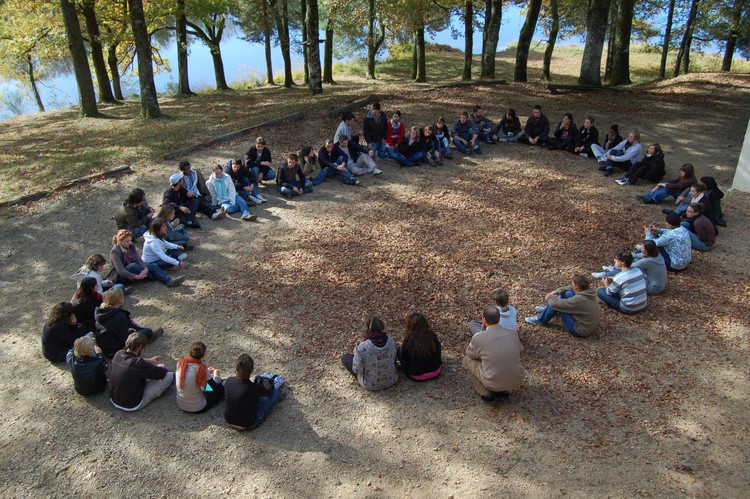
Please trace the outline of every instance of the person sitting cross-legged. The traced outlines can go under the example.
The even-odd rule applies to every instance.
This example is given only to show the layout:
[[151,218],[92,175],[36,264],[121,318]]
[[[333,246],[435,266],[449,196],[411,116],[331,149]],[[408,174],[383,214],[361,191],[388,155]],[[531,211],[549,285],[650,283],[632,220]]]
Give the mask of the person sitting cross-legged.
[[547,325],[555,316],[559,316],[566,330],[575,337],[587,337],[593,334],[598,327],[601,313],[597,300],[597,292],[590,287],[589,281],[584,275],[576,274],[572,279],[570,286],[562,287],[549,293],[544,297],[547,302],[544,306],[536,306],[537,315],[525,318],[526,322],[533,324]]
[[714,245],[718,234],[718,230],[711,219],[703,214],[704,205],[700,203],[688,205],[686,213],[687,221],[682,223],[683,226],[687,226],[692,248],[701,251],[709,251]]
[[176,369],[176,398],[178,407],[187,413],[204,413],[219,402],[224,395],[224,386],[218,369],[207,366],[204,360],[207,348],[203,342],[196,342],[191,345],[188,355],[178,361]]
[[544,146],[547,142],[550,130],[550,124],[548,118],[543,114],[541,105],[537,104],[532,108],[532,115],[528,118],[524,128],[524,134],[518,141],[530,145],[537,145]]
[[147,230],[153,217],[154,210],[147,205],[144,191],[139,188],[135,188],[129,193],[127,199],[123,204],[115,215],[115,222],[118,229],[125,229],[130,231],[134,238],[141,237]]
[[652,224],[645,228],[645,239],[654,241],[665,261],[666,267],[668,271],[677,272],[685,270],[690,262],[692,257],[689,230],[681,225],[682,220],[679,214],[674,213],[666,214],[666,220],[668,227],[664,229],[659,228]]
[[[665,261],[657,246],[653,240],[646,240],[636,246],[636,251],[633,255],[634,261],[630,268],[636,268],[640,269],[644,276],[646,283],[646,290],[648,295],[658,295],[665,289],[668,282],[668,273]],[[606,276],[613,277],[620,273],[621,269],[613,266],[607,266],[603,266],[604,271],[591,273],[593,277],[599,279]]]
[[395,340],[387,335],[383,321],[374,316],[368,319],[365,337],[355,348],[353,354],[344,354],[341,358],[342,363],[349,373],[356,377],[358,382],[363,388],[373,391],[386,389],[394,385],[398,380],[398,372],[396,367],[397,347]]
[[441,344],[437,336],[432,330],[426,318],[421,313],[411,313],[407,319],[406,329],[402,345],[397,349],[398,360],[407,376],[416,381],[426,381],[436,378],[442,371]]
[[519,118],[517,117],[515,109],[509,108],[494,130],[494,134],[498,137],[498,142],[511,143],[515,143],[524,135],[524,131],[521,126]]
[[257,216],[250,213],[249,208],[245,200],[237,194],[234,183],[230,177],[224,174],[223,168],[220,164],[216,164],[212,173],[206,183],[207,188],[216,207],[218,204],[219,209],[227,213],[233,213],[241,210],[241,219],[247,221],[252,221],[257,220]]
[[499,399],[507,399],[512,391],[522,383],[525,372],[520,360],[520,354],[523,349],[516,331],[499,326],[500,314],[497,308],[493,306],[483,308],[482,330],[477,334],[473,336],[467,347],[463,361],[463,365],[467,370],[474,388],[485,402],[492,402]]
[[230,377],[224,382],[225,394],[225,404],[224,413],[225,421],[231,426],[241,431],[255,429],[263,424],[273,408],[277,403],[285,398],[286,394],[278,389],[272,381],[256,376],[255,381],[250,379],[254,368],[254,359],[248,354],[240,354],[236,364],[236,376]]
[[278,191],[285,197],[290,199],[296,196],[301,196],[306,193],[313,193],[312,186],[313,182],[305,177],[298,163],[298,155],[295,153],[290,153],[286,162],[283,166],[278,169],[276,180]]
[[548,149],[553,150],[564,150],[572,152],[575,148],[577,142],[578,130],[573,120],[573,115],[570,113],[565,113],[561,121],[557,126],[551,137],[548,137],[547,144]]
[[647,291],[645,279],[641,270],[637,268],[631,268],[633,261],[633,255],[629,252],[619,252],[614,259],[614,267],[619,268],[620,272],[614,277],[605,276],[601,280],[602,286],[597,293],[598,298],[612,308],[624,314],[632,314],[647,308]]
[[354,176],[346,167],[348,161],[348,157],[345,152],[340,149],[338,145],[334,143],[332,139],[326,139],[324,146],[318,151],[318,158],[321,168],[328,170],[328,177],[338,175],[342,177],[342,183],[349,185],[359,185],[359,181]]
[[594,117],[588,116],[584,121],[584,125],[579,129],[573,152],[583,157],[593,157],[594,155],[592,148],[595,144],[599,148],[599,134],[598,130],[594,125]]
[[[517,311],[515,307],[509,304],[509,294],[503,288],[495,288],[492,293],[493,299],[500,314],[500,320],[499,325],[504,328],[509,329],[516,330],[518,329],[517,318]],[[469,324],[469,329],[472,334],[478,334],[482,329],[482,321],[472,320]]]
[[473,152],[481,154],[478,138],[478,131],[474,128],[469,120],[469,116],[468,112],[462,112],[458,118],[453,124],[451,130],[451,134],[453,138],[453,142],[462,154],[470,154]]
[[68,352],[66,360],[71,371],[74,382],[75,391],[81,395],[86,396],[99,393],[105,390],[107,383],[108,364],[101,354],[101,351],[92,337],[87,335],[79,338],[75,340],[73,348]]

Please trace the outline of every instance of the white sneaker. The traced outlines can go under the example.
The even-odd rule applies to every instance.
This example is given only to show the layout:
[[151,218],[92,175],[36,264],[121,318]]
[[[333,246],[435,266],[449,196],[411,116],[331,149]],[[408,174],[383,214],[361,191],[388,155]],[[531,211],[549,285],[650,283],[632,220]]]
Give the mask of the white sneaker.
[[263,194],[259,194],[255,197],[263,203],[264,202],[268,202],[268,200],[261,195]]
[[600,279],[606,276],[606,272],[594,272],[593,274],[592,272],[592,277],[597,278],[595,279]]
[[259,205],[263,202],[259,198],[252,195],[249,195],[247,196],[249,201],[257,205]]
[[225,212],[222,206],[220,209],[219,208],[216,212],[215,211],[211,217],[212,220],[217,220],[222,218],[225,216]]
[[602,265],[602,270],[609,272],[615,270],[615,267],[611,265]]
[[373,169],[373,175],[378,175],[383,173],[383,171],[376,167],[376,168]]
[[188,256],[187,253],[182,253],[178,255],[177,260],[181,261],[180,262],[184,261],[187,257]]
[[587,153],[579,153],[579,156],[584,158],[588,158],[589,157]]

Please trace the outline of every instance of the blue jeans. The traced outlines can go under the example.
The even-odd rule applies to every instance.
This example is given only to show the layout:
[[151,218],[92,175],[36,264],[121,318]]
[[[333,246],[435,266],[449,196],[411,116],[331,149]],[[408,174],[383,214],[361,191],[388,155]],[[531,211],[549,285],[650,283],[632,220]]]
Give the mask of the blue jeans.
[[680,194],[680,190],[673,191],[669,191],[664,187],[660,187],[654,192],[649,192],[644,195],[642,199],[646,202],[659,203],[665,199],[671,196],[676,199]]
[[[347,170],[342,171],[335,168],[325,168],[325,170],[328,170],[326,175],[329,177],[336,175],[341,175],[345,179],[350,182],[355,180],[354,176]],[[337,160],[337,164],[343,163],[343,157],[339,157]]]
[[688,232],[690,238],[692,249],[704,252],[711,250],[711,246],[709,246],[698,238],[697,234],[691,231]]
[[165,262],[158,260],[158,261],[147,264],[148,271],[148,279],[152,280],[156,280],[164,284],[168,284],[173,280],[160,266],[158,263],[159,262],[166,266],[163,268],[173,267]]
[[249,211],[248,206],[246,202],[243,198],[238,195],[235,199],[234,204],[228,201],[220,204],[226,213],[233,213],[237,211],[244,213]]
[[[545,305],[544,310],[537,315],[537,319],[539,323],[545,325],[549,323],[555,316],[559,316],[567,331],[572,335],[577,337],[581,335],[578,335],[575,330],[575,319],[570,314],[556,311],[549,305]],[[563,299],[567,299],[572,297],[576,294],[570,290],[566,290],[560,297]]]
[[269,397],[260,397],[256,404],[256,421],[253,427],[253,429],[263,424],[272,410],[273,406],[283,398],[282,393],[274,386],[272,395]]
[[388,152],[390,158],[400,163],[405,166],[410,167],[414,166],[414,163],[408,159],[401,153],[398,151],[393,149],[389,149]]
[[499,132],[498,135],[498,139],[499,141],[508,142],[517,142],[520,138],[524,136],[524,131],[522,130],[515,134],[509,135],[505,132]]
[[468,153],[470,149],[459,140],[457,139],[459,138],[454,137],[453,139],[453,143],[458,149],[461,153]]
[[447,155],[451,154],[452,152],[450,145],[450,141],[445,137],[443,137],[443,138],[439,140],[441,154],[445,157]]
[[[611,159],[607,159],[606,162],[606,169],[609,170],[613,170],[614,168],[615,164],[623,165],[623,163],[621,162],[616,162]],[[611,150],[607,153],[613,156],[620,156],[624,154],[625,153],[621,150]],[[629,168],[632,164],[628,162],[628,166]]]
[[147,232],[148,228],[146,225],[142,225],[137,227],[131,226],[126,225],[124,228],[129,231],[132,235],[132,238],[135,239],[142,236]]
[[329,174],[329,169],[328,167],[324,167],[314,179],[312,179],[312,184],[316,186],[321,184],[326,179]]
[[[125,269],[129,272],[135,274],[139,274],[144,269],[137,263],[133,262],[125,266]],[[117,284],[129,284],[135,282],[118,274],[116,281]]]
[[[278,192],[282,194],[288,194],[292,196],[299,196],[290,188],[282,185],[278,185],[277,188]],[[291,185],[299,189],[302,189],[313,186],[313,181],[306,179],[304,187],[299,181],[292,182]]]
[[618,293],[611,295],[607,293],[605,288],[599,288],[597,294],[598,298],[610,307],[619,312],[624,313],[631,313],[623,310],[620,306],[620,301],[621,297],[620,293]]
[[390,149],[385,142],[381,142],[369,144],[370,148],[376,153],[379,158],[385,158],[389,157],[388,150]]
[[[253,186],[252,195],[257,197],[260,193],[258,178],[260,174],[260,167],[253,167],[249,169],[253,176]],[[263,180],[266,181],[274,180],[276,178],[276,174],[273,169],[269,169],[264,175]]]
[[480,130],[478,134],[478,140],[481,140],[490,144],[494,143],[493,134],[492,130],[491,129],[489,130]]

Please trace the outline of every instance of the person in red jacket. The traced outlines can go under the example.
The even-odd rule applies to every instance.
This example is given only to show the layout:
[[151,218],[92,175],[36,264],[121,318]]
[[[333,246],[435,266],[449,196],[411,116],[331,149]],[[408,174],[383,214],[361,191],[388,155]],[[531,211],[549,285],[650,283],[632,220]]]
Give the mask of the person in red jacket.
[[405,136],[405,127],[401,119],[401,112],[397,110],[392,114],[392,118],[387,122],[387,133],[386,142],[389,147],[396,150]]

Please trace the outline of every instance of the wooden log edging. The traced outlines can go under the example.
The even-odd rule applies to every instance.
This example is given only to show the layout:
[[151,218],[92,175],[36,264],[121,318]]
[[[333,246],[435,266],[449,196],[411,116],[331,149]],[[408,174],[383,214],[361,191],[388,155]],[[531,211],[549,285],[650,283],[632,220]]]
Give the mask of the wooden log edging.
[[369,104],[379,101],[379,97],[375,94],[372,94],[364,98],[354,101],[344,106],[339,107],[331,109],[326,112],[326,117],[331,118],[341,118],[345,112],[348,112],[353,110],[358,109]]
[[446,88],[464,87],[473,86],[506,85],[508,81],[500,79],[501,80],[474,80],[454,82],[447,83],[435,85],[431,87],[425,89],[425,91],[433,91]]
[[100,173],[93,174],[69,181],[46,191],[41,191],[10,200],[0,202],[0,208],[6,208],[11,206],[22,205],[48,197],[52,194],[66,190],[76,186],[107,178],[114,178],[133,173],[132,169],[128,166],[124,166],[116,169]]
[[249,134],[253,130],[260,128],[277,125],[285,122],[294,121],[299,121],[304,119],[304,115],[301,111],[269,120],[265,122],[232,132],[210,139],[193,146],[183,149],[170,152],[163,155],[163,160],[171,160],[185,155],[196,150],[210,147],[218,143],[230,141]]

